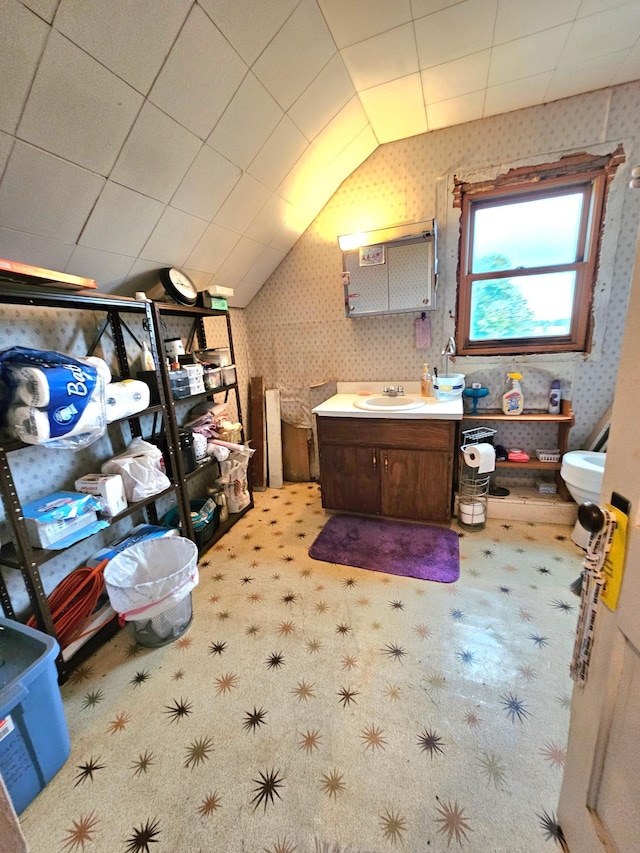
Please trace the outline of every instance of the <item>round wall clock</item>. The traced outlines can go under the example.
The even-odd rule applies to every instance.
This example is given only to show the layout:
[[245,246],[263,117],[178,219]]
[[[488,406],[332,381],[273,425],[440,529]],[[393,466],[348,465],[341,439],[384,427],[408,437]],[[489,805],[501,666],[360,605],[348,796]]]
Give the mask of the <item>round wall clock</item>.
[[160,270],[160,280],[168,296],[176,302],[180,304],[192,306],[196,304],[198,293],[196,286],[186,273],[177,268],[164,268]]

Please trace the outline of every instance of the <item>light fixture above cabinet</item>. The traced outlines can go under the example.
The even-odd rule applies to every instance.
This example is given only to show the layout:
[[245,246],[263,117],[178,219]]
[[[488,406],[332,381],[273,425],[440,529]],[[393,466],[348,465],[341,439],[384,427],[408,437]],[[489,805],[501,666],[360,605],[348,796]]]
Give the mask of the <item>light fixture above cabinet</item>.
[[343,252],[351,251],[361,247],[391,242],[408,238],[426,237],[431,235],[435,238],[436,220],[425,220],[418,222],[410,222],[372,230],[368,232],[360,232],[338,236],[338,243]]

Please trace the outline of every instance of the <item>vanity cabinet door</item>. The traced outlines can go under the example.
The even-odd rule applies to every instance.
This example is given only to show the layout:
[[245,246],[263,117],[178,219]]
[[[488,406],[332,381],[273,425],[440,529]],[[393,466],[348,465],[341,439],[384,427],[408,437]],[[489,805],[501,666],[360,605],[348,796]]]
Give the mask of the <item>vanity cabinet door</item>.
[[344,445],[320,444],[320,465],[322,504],[324,508],[371,514],[380,514],[380,496],[379,451],[374,448]]
[[407,449],[381,449],[380,454],[381,486],[381,513],[385,516],[426,521],[446,522],[450,520],[451,489],[450,485],[451,467],[450,454],[438,451]]

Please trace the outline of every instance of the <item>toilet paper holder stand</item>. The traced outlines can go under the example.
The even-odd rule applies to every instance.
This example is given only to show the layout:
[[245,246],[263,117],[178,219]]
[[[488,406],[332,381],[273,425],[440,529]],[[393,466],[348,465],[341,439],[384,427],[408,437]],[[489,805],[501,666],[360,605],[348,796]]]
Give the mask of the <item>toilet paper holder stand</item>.
[[462,456],[458,494],[458,524],[468,530],[478,530],[484,528],[486,523],[487,503],[490,481],[490,474],[480,474],[477,468],[472,468],[465,463],[464,452],[473,446],[485,442],[492,443],[496,430],[485,427],[477,427],[462,431],[463,441],[460,448]]

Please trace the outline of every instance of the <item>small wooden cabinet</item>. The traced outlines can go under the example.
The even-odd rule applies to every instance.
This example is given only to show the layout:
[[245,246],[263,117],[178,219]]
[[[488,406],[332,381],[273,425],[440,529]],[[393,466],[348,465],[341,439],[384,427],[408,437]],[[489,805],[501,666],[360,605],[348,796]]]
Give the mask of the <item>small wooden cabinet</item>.
[[451,517],[452,486],[455,422],[442,420],[421,420],[346,418],[318,416],[317,422],[320,464],[320,474],[323,508],[421,521],[448,522]]

